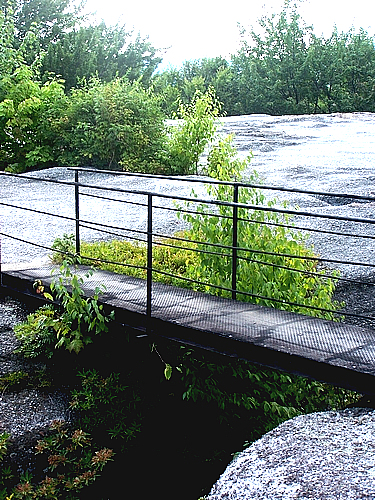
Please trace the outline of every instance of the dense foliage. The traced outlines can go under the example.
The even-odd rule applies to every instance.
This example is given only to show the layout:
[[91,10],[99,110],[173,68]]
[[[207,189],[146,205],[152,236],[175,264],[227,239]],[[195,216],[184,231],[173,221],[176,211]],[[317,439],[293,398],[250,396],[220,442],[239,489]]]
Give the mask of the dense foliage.
[[116,79],[104,85],[97,80],[93,80],[83,87],[72,91],[67,102],[65,110],[61,113],[58,125],[59,131],[57,139],[60,146],[57,160],[59,164],[68,165],[89,165],[97,167],[118,168],[134,171],[158,171],[163,170],[164,152],[166,137],[162,114],[157,100],[152,93],[146,90],[137,82],[131,83],[127,80]]
[[89,79],[93,76],[97,76],[104,81],[108,82],[117,77],[127,76],[131,81],[142,79],[146,85],[161,60],[160,52],[152,46],[147,38],[126,29],[125,25],[107,26],[103,23],[88,24],[90,16],[82,16],[83,2],[77,4],[71,0],[0,0],[0,10],[14,25],[14,36],[13,47],[18,48],[29,36],[30,31],[35,34],[35,39],[25,55],[25,63],[32,64],[35,59],[40,60],[40,72],[42,81],[48,80],[50,72],[64,79],[66,90],[77,86],[82,78]]
[[101,287],[96,287],[91,297],[85,297],[82,287],[84,280],[92,275],[92,271],[87,271],[82,278],[64,259],[58,270],[58,275],[54,277],[50,286],[52,295],[44,290],[44,285],[38,280],[34,283],[36,291],[50,301],[57,300],[61,307],[48,304],[40,308],[34,313],[28,315],[26,321],[15,326],[15,335],[20,342],[20,346],[17,351],[26,357],[35,358],[39,356],[50,357],[54,354],[54,349],[63,347],[69,351],[78,354],[85,346],[93,341],[93,336],[109,331],[107,324],[113,317],[113,312],[108,316],[104,315],[103,306],[98,304],[99,295],[103,291]]
[[[304,244],[303,234],[290,228],[294,225],[288,215],[270,211],[245,208],[246,205],[272,208],[279,204],[277,199],[269,200],[259,188],[239,188],[238,202],[245,206],[238,209],[237,242],[238,249],[237,282],[238,299],[281,309],[294,311],[304,314],[325,317],[333,320],[336,314],[308,308],[310,306],[335,311],[339,305],[332,300],[335,285],[334,275],[325,279],[318,270],[313,251]],[[232,285],[232,254],[219,246],[231,247],[233,243],[233,208],[224,204],[233,202],[234,192],[233,186],[208,184],[206,188],[211,199],[224,203],[213,209],[211,205],[200,204],[192,208],[191,212],[183,212],[182,217],[190,224],[189,237],[192,241],[205,242],[199,245],[201,252],[196,255],[196,264],[190,267],[189,277],[217,287],[205,286],[205,291],[230,298]],[[208,176],[221,181],[241,180],[244,171],[249,171],[250,156],[244,159],[238,158],[236,149],[232,143],[232,137],[228,136],[217,143],[209,152],[207,164],[204,170]],[[248,181],[258,184],[259,180],[256,173],[252,173]]]
[[49,44],[41,66],[41,72],[44,79],[51,73],[59,75],[64,79],[66,91],[77,86],[81,82],[94,76],[105,82],[124,76],[131,81],[141,81],[144,86],[148,86],[151,77],[162,59],[147,38],[142,38],[139,34],[135,37],[122,26],[108,27],[103,23],[87,27],[81,26],[64,34],[58,41]]
[[[154,48],[149,40],[118,25],[90,24],[68,0],[0,0],[0,168],[19,172],[58,165],[92,166],[180,174],[196,172],[196,158],[210,134],[199,144],[193,144],[188,125],[183,131],[177,127],[171,141],[162,121],[166,117],[187,119],[189,106],[196,106],[196,97],[214,92],[222,106],[221,113],[231,115],[256,113],[287,114],[375,111],[375,51],[374,38],[363,30],[339,33],[335,27],[328,38],[316,36],[312,27],[305,24],[295,4],[288,0],[279,14],[261,17],[256,28],[242,29],[242,46],[229,62],[221,57],[185,62],[181,68],[171,68],[157,73],[157,68],[162,59],[160,51]],[[203,101],[199,101],[202,113],[211,114]]]
[[209,87],[207,91],[203,93],[197,90],[191,99],[191,101],[187,106],[180,102],[178,112],[175,116],[181,119],[170,131],[170,140],[168,146],[169,159],[171,168],[175,173],[184,174],[198,174],[198,168],[202,155],[215,138],[217,130],[217,126],[216,119],[220,116],[221,104],[217,99],[213,88]]
[[194,61],[186,61],[181,69],[170,69],[154,76],[155,89],[163,95],[165,109],[172,117],[178,97],[187,103],[195,89],[202,91],[213,85],[227,115],[236,115],[256,113],[267,113],[272,115],[364,111],[375,112],[375,49],[374,38],[362,29],[357,32],[353,29],[346,33],[339,33],[335,26],[330,37],[319,36],[315,34],[312,26],[307,26],[299,14],[297,6],[291,1],[286,1],[280,13],[262,17],[258,22],[258,26],[241,30],[242,46],[229,62],[219,57]]
[[[68,2],[50,0],[33,0],[40,8],[40,21],[48,17],[51,30],[46,34],[40,25],[23,23],[24,11],[30,5],[21,3],[13,9],[12,4],[3,3],[0,13],[0,168],[16,171],[59,165],[85,165],[129,168],[133,170],[142,169],[145,161],[149,170],[160,163],[159,158],[165,158],[164,145],[166,138],[161,110],[158,99],[145,86],[158,62],[153,47],[139,35],[133,40],[124,28],[116,27],[112,29],[102,25],[65,32],[60,20],[66,18],[66,28],[79,20],[71,14],[63,14]],[[69,88],[77,84],[80,77],[81,85],[67,96],[67,81]],[[59,11],[53,16],[50,3]],[[55,76],[59,74],[68,81]],[[128,47],[124,51],[125,40]]]
[[[25,471],[19,478],[19,483],[12,487],[7,484],[14,482],[10,467],[3,468],[0,474],[0,486],[6,486],[0,489],[0,499],[5,500],[12,500],[33,499],[37,500],[48,499],[56,499],[77,500],[80,496],[81,491],[95,481],[99,476],[106,464],[111,461],[114,454],[112,449],[105,448],[94,451],[91,436],[79,428],[73,431],[68,430],[66,424],[61,421],[55,421],[51,424],[49,436],[38,441],[35,453],[44,455],[45,475],[44,479],[40,481],[35,481],[30,471]],[[6,456],[9,437],[5,432],[0,437],[0,463]]]

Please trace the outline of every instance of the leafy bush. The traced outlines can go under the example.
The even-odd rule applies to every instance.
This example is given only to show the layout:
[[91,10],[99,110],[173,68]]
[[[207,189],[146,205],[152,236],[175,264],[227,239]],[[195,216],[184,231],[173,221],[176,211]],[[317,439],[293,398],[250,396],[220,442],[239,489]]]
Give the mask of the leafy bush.
[[57,317],[57,312],[52,305],[47,305],[41,307],[34,312],[28,315],[25,322],[19,324],[14,327],[14,331],[17,338],[21,343],[20,347],[14,351],[30,358],[34,358],[43,355],[48,358],[52,357],[57,340],[55,328],[54,328]]
[[[77,353],[87,344],[92,342],[92,334],[96,335],[108,331],[107,322],[114,317],[113,311],[108,318],[103,314],[103,306],[98,304],[98,299],[103,287],[96,287],[92,297],[85,298],[82,287],[85,279],[74,273],[65,260],[60,267],[59,274],[51,283],[51,291],[56,294],[56,299],[61,302],[62,312],[55,326],[58,341],[56,347],[64,346],[68,350]],[[85,275],[88,279],[94,271],[88,270]]]
[[[85,279],[74,273],[69,266],[67,261],[63,261],[59,269],[59,274],[54,277],[50,288],[56,299],[61,305],[61,312],[51,305],[43,306],[28,316],[25,322],[15,326],[15,332],[22,345],[16,351],[27,357],[35,357],[42,355],[49,357],[53,356],[54,349],[64,346],[68,351],[77,353],[86,345],[92,342],[92,336],[108,331],[107,323],[115,317],[113,311],[109,316],[105,316],[102,305],[98,304],[99,295],[102,291],[102,287],[96,287],[92,297],[85,298],[82,287]],[[49,298],[53,297],[44,292],[44,287],[39,284],[37,290]],[[92,276],[92,270],[88,270],[84,276],[88,277]]]
[[349,404],[359,400],[359,395],[351,391],[329,385],[303,377],[254,365],[245,361],[201,352],[183,346],[175,362],[179,364],[179,371],[185,387],[183,398],[196,402],[203,401],[216,404],[221,418],[228,421],[233,421],[233,416],[237,415],[246,419],[247,439],[251,441],[259,437],[284,421],[297,415],[317,411],[337,410],[345,408]]
[[177,116],[182,119],[181,122],[171,128],[171,136],[169,144],[169,151],[171,168],[173,173],[186,175],[187,174],[197,174],[201,155],[205,152],[206,147],[210,145],[216,134],[216,120],[220,114],[221,105],[216,98],[213,88],[210,88],[204,93],[196,91],[189,105],[180,104]]
[[70,234],[64,233],[62,237],[58,237],[53,241],[52,248],[57,251],[53,253],[51,259],[53,263],[57,264],[61,264],[65,259],[70,265],[74,265],[78,263],[78,259],[75,253],[75,234]]
[[152,172],[163,171],[165,161],[164,156],[166,136],[162,113],[157,99],[151,92],[146,90],[137,82],[131,83],[124,79],[117,79],[104,85],[94,78],[90,83],[79,89],[72,90],[65,112],[61,119],[61,132],[63,143],[58,162],[65,165],[102,167],[134,171],[145,171]]
[[140,432],[140,419],[137,404],[140,400],[135,388],[121,383],[119,373],[110,373],[107,377],[103,377],[96,369],[91,370],[83,370],[77,374],[81,381],[81,388],[73,390],[72,395],[71,408],[81,411],[81,424],[88,429],[96,429],[104,426],[107,432],[111,438],[118,438],[127,441],[135,437],[136,434]]
[[[320,307],[335,311],[340,305],[332,300],[335,286],[335,272],[330,279],[319,276],[314,252],[305,245],[303,237],[300,233],[284,226],[292,224],[290,217],[286,214],[253,209],[238,208],[238,256],[237,279],[238,299],[273,307],[331,319],[335,318],[334,313],[311,309],[302,306]],[[227,255],[230,251],[218,249],[214,245],[223,245],[231,247],[233,243],[233,208],[224,204],[219,204],[214,212],[210,205],[199,204],[195,214],[183,212],[179,215],[191,225],[189,233],[192,240],[206,242],[198,247],[208,253],[200,253],[196,255],[196,265],[189,268],[189,277],[214,285],[231,289],[232,285],[232,257]],[[221,181],[240,180],[244,171],[249,168],[251,156],[242,160],[238,158],[236,149],[232,144],[232,136],[227,136],[211,149],[205,171],[207,175]],[[268,201],[261,190],[253,188],[239,188],[238,202],[247,205],[257,205],[272,208],[281,203],[276,199]],[[211,199],[221,202],[233,202],[234,191],[232,186],[208,184],[206,189]],[[230,292],[207,286],[206,292],[229,297]],[[260,183],[257,175],[254,171],[250,177],[249,182]],[[239,293],[241,291],[254,294],[250,296]],[[268,300],[267,296],[278,301]],[[301,304],[301,307],[289,303]]]
[[3,81],[7,91],[0,105],[0,168],[15,172],[20,172],[37,167],[47,167],[52,165],[56,159],[56,149],[59,143],[56,133],[56,125],[60,118],[60,114],[66,100],[61,82],[54,80],[49,81],[43,85],[38,82],[32,70],[25,65],[22,65]]
[[[111,240],[113,241],[81,242],[82,264],[95,265],[95,268],[135,277],[145,279],[147,274],[147,249],[144,243],[133,243],[123,240]],[[196,245],[192,243],[184,243],[185,249],[172,247],[176,244],[176,240],[166,238],[162,243],[154,245],[153,252],[153,265],[155,270],[165,271],[182,277],[187,276],[189,267],[196,264],[194,249]],[[72,240],[71,253],[70,259],[74,259],[74,235],[72,234],[55,240],[52,247],[63,252],[64,247],[69,253],[68,246]],[[186,288],[191,286],[183,279],[175,278],[154,272],[154,280],[164,283]],[[65,257],[57,252],[52,255],[52,261],[56,264],[60,264]],[[176,237],[186,237],[186,233],[178,233]]]
[[[0,497],[5,500],[57,499],[76,500],[80,491],[86,486],[94,482],[107,463],[112,460],[114,455],[113,450],[104,448],[97,451],[93,450],[89,434],[79,429],[69,433],[64,423],[59,421],[54,421],[51,426],[51,434],[43,440],[39,440],[36,449],[36,454],[46,454],[48,465],[44,470],[47,474],[44,480],[37,483],[32,482],[32,474],[27,472],[21,476],[18,484],[14,487],[9,487],[0,491]],[[7,442],[9,435],[3,433],[0,437],[0,462],[4,457],[7,451]],[[2,482],[9,482],[13,477],[4,477],[4,470]],[[7,497],[9,488],[12,491]]]
[[3,459],[7,452],[7,443],[10,436],[6,433],[1,433],[0,436],[0,461],[3,460]]

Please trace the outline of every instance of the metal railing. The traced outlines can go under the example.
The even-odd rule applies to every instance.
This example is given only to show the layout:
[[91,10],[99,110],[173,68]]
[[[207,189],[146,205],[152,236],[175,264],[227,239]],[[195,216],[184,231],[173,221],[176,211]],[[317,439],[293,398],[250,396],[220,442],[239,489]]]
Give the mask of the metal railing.
[[[254,293],[238,286],[238,270],[240,261],[251,262],[260,266],[270,266],[274,268],[336,281],[351,286],[373,287],[375,279],[373,260],[335,258],[331,256],[279,252],[269,251],[265,248],[242,246],[240,242],[240,228],[244,224],[252,224],[282,227],[290,231],[306,232],[311,235],[341,238],[342,244],[350,238],[372,242],[375,238],[375,218],[334,214],[330,211],[314,210],[298,210],[280,205],[241,203],[240,190],[261,190],[265,192],[310,196],[316,199],[342,200],[346,202],[359,202],[363,208],[368,203],[375,203],[375,197],[331,192],[322,192],[241,182],[222,182],[205,178],[177,177],[75,168],[68,168],[74,175],[74,180],[68,181],[23,174],[0,173],[3,177],[8,176],[28,181],[74,188],[74,213],[70,216],[39,209],[34,207],[10,203],[0,198],[0,205],[7,208],[68,221],[74,225],[75,251],[85,262],[114,264],[128,269],[135,268],[144,270],[146,274],[147,289],[146,314],[152,316],[153,285],[154,279],[162,276],[183,281],[188,286],[233,298],[257,302],[261,301],[282,308],[299,307],[333,315],[342,315],[343,311],[285,300],[273,296]],[[216,255],[231,263],[230,286],[194,279],[155,267],[153,256],[155,245],[191,251],[199,255]],[[177,212],[198,217],[202,215],[202,207],[205,207],[205,214],[218,220],[229,220],[231,227],[231,245],[199,240],[197,233],[194,238],[179,234],[165,234],[154,229],[154,215],[156,210],[163,210],[173,214]],[[208,195],[184,195],[168,194],[153,190],[109,186],[80,182],[82,173],[131,179],[159,180],[193,184],[230,187],[231,201],[213,199]],[[99,232],[106,239],[119,238],[142,242],[147,248],[145,265],[102,259],[81,254],[82,229]],[[145,212],[146,227],[139,229],[121,224],[117,225],[88,219],[81,215],[81,207],[83,196],[102,203],[114,202],[134,206]],[[23,238],[21,234],[1,228],[0,236],[53,252],[59,252],[50,245],[41,242],[37,236],[34,241]],[[365,279],[343,273],[339,276],[334,276],[330,270],[322,270],[325,265],[332,269],[338,266],[370,270]],[[290,265],[290,260],[312,260],[319,269],[299,269]],[[344,311],[346,316],[370,322],[375,321],[375,316],[356,312]],[[280,215],[277,220],[253,216],[260,213]],[[334,227],[336,222],[350,225],[349,230]],[[268,257],[280,257],[284,262],[271,262]],[[284,216],[294,216],[294,222],[289,222]],[[321,227],[329,221],[330,227]],[[365,231],[356,228],[361,226],[366,227]],[[220,214],[220,208],[227,212]],[[313,225],[311,221],[321,221]]]

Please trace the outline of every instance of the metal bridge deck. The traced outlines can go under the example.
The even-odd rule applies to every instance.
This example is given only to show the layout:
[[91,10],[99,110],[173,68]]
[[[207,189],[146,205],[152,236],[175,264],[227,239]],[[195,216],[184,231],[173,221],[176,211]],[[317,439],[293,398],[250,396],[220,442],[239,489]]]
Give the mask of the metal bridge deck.
[[[90,279],[85,278],[84,290],[89,295],[99,284],[105,284],[106,290],[99,299],[107,307],[115,310],[117,321],[150,335],[154,335],[268,366],[303,375],[368,394],[375,394],[375,330],[330,321],[237,301],[222,298],[153,282],[152,297],[152,316],[149,320],[146,315],[146,281],[103,271],[96,271]],[[36,296],[32,286],[35,279],[41,279],[45,285],[51,283],[51,267],[37,267],[23,266],[16,270],[2,271],[2,293],[14,292]]]

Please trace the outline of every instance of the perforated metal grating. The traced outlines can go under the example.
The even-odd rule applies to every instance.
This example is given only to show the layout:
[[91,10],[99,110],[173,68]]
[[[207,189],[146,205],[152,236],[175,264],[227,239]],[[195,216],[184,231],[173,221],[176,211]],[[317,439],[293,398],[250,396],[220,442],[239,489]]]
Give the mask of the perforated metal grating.
[[[235,345],[235,351],[240,357],[242,350],[247,352],[245,358],[249,357],[248,352],[249,346],[268,351],[270,355],[289,355],[293,369],[293,359],[316,363],[338,369],[343,368],[352,373],[375,376],[375,332],[369,329],[320,319],[279,310],[231,300],[161,284],[154,282],[152,293],[152,328],[157,335],[160,324],[167,325],[170,333],[163,336],[178,337],[184,331],[194,332],[196,344],[201,337],[203,347],[207,347],[207,337],[214,347],[215,339],[220,338],[223,347],[230,342]],[[141,328],[145,323],[147,294],[146,281],[102,271],[96,271],[93,276],[85,280],[84,288],[87,295],[92,294],[96,287],[104,284],[106,288],[100,299],[103,303],[122,311],[125,318],[127,314],[137,315]],[[47,285],[51,279],[51,266],[38,269],[24,269],[2,273],[5,284],[14,278],[32,283],[36,279],[40,279]],[[258,350],[253,352],[256,359]],[[86,271],[80,270],[81,275]]]

